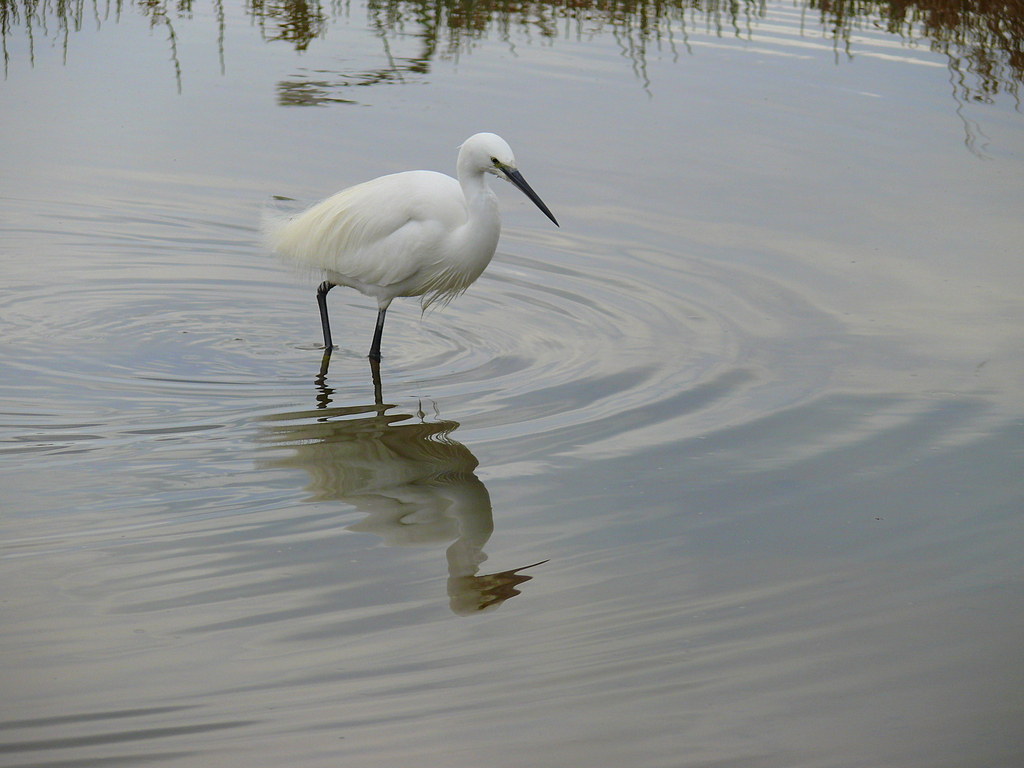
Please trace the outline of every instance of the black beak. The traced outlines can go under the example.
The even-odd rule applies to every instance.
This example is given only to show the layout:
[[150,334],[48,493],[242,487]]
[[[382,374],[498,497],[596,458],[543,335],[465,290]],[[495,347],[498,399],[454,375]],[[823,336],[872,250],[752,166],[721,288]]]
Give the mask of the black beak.
[[544,214],[557,226],[559,226],[557,221],[545,204],[529,185],[518,170],[502,169],[508,180],[524,193],[527,197],[531,199]]

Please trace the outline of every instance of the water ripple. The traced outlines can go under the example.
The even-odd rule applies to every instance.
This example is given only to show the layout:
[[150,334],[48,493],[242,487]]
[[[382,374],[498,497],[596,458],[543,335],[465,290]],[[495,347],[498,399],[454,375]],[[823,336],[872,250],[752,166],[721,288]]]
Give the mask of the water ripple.
[[[557,243],[512,241],[473,288],[458,303],[420,319],[414,310],[391,313],[385,338],[383,371],[386,392],[433,400],[448,414],[455,403],[462,426],[496,449],[498,442],[524,462],[555,449],[577,453],[599,440],[606,451],[632,451],[638,444],[680,439],[698,431],[749,418],[766,406],[775,407],[812,395],[828,381],[828,372],[812,362],[823,345],[835,345],[841,324],[788,287],[728,263],[717,264],[666,251],[632,249],[561,235]],[[366,377],[356,362],[365,340],[356,333],[355,350],[345,350],[333,362],[327,381],[338,391],[366,391]],[[332,315],[368,325],[373,315],[350,296]],[[642,442],[625,436],[646,429]]]
[[[542,453],[608,455],[696,434],[814,394],[829,380],[818,352],[841,341],[842,326],[808,297],[735,261],[716,262],[679,252],[564,234],[510,232],[492,266],[469,292],[449,307],[422,315],[412,301],[396,302],[384,339],[384,383],[387,396],[432,401],[495,451],[528,464]],[[64,267],[58,272],[23,267],[0,302],[8,353],[3,362],[11,415],[17,402],[46,400],[47,385],[53,385],[52,405],[69,386],[82,396],[74,419],[57,407],[6,420],[8,427],[41,421],[116,425],[117,435],[181,434],[219,427],[252,409],[271,409],[295,386],[314,379],[319,334],[313,292],[255,247],[255,232],[210,221],[186,227],[176,214],[120,207],[114,222],[106,207],[75,204],[63,216],[78,223],[57,247]],[[332,314],[340,330],[327,381],[338,402],[369,402],[370,385],[364,357],[374,315],[365,296],[339,290],[332,294]],[[52,439],[29,440],[16,433],[12,450],[43,451]],[[89,441],[84,431],[70,427],[66,444]],[[21,232],[40,234],[26,211]],[[135,242],[127,259],[126,240]]]

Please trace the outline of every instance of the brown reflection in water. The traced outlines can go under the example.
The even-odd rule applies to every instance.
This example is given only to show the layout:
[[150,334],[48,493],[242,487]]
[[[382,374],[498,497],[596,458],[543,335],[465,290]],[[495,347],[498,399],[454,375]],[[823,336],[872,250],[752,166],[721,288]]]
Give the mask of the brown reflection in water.
[[519,572],[541,562],[500,573],[477,575],[487,557],[483,549],[493,530],[492,507],[487,489],[474,473],[479,461],[464,445],[451,438],[459,422],[442,419],[428,422],[421,410],[417,415],[390,412],[396,407],[382,401],[378,366],[371,363],[375,395],[373,405],[332,406],[333,391],[326,386],[327,356],[317,381],[319,391],[316,409],[279,414],[265,419],[265,442],[290,448],[292,455],[269,462],[269,466],[301,469],[311,478],[307,487],[314,501],[343,501],[367,516],[347,529],[380,537],[389,546],[418,546],[453,541],[447,549],[449,606],[459,616],[494,608],[520,592],[515,587],[533,578]]
[[952,98],[956,104],[956,112],[964,126],[966,147],[974,154],[982,156],[975,146],[982,129],[963,112],[964,105],[971,102],[992,103],[1000,93],[1007,93],[1020,107],[1020,86],[1024,78],[1024,4],[1019,0],[985,0],[981,2],[965,2],[961,0],[929,0],[925,2],[851,2],[847,0],[807,0],[807,7],[820,10],[820,22],[838,46],[842,44],[845,55],[852,56],[850,41],[853,34],[869,25],[884,26],[885,31],[909,42],[928,40],[929,49],[946,56]]
[[[336,90],[406,81],[407,77],[425,74],[434,59],[451,59],[470,52],[478,42],[491,36],[513,47],[513,35],[553,41],[568,37],[581,41],[603,34],[612,34],[638,77],[647,85],[645,71],[648,48],[667,46],[678,55],[676,37],[686,47],[688,31],[699,29],[712,34],[757,40],[757,20],[771,20],[764,0],[560,0],[556,2],[510,2],[506,0],[445,0],[428,3],[418,0],[366,0],[365,13],[380,42],[388,64],[379,68],[347,72],[320,72],[278,84],[279,100],[282,105],[313,105],[354,101],[336,95]],[[930,0],[882,2],[865,0],[805,0],[796,7],[818,11],[823,35],[834,42],[837,52],[852,55],[852,38],[860,29],[881,29],[913,45],[922,40],[948,58],[953,95],[958,103],[989,102],[1004,91],[1018,101],[1020,84],[1024,79],[1024,4],[1017,0]],[[62,39],[66,59],[69,33],[79,31],[86,19],[92,27],[116,19],[126,7],[135,7],[156,26],[165,26],[175,77],[180,78],[173,21],[188,21],[193,11],[193,0],[139,0],[109,3],[96,0],[67,0],[54,4],[28,0],[0,0],[0,37],[6,70],[9,59],[7,40],[18,26],[29,39],[29,56],[33,58],[35,37]],[[267,42],[284,42],[301,51],[329,32],[331,18],[351,14],[350,2],[321,3],[309,0],[248,0],[245,8]],[[404,57],[391,54],[390,40],[417,40],[417,52]],[[222,0],[212,0],[220,28],[219,42],[223,70],[224,12]]]
[[[989,102],[1003,90],[1019,100],[1019,88],[1024,76],[1024,4],[1018,0],[986,0],[979,2],[956,0],[928,0],[924,2],[851,2],[847,0],[807,0],[808,7],[820,11],[822,28],[831,29],[833,38],[848,44],[852,33],[872,22],[870,17],[878,17],[887,32],[905,40],[928,39],[931,50],[947,55],[951,71],[956,73],[955,94],[959,99]],[[967,74],[976,79],[968,84]]]
[[299,51],[306,50],[312,40],[323,35],[326,30],[329,17],[319,2],[308,2],[304,0],[249,0],[246,5],[247,12],[257,21],[265,39],[272,41],[284,41],[290,43]]

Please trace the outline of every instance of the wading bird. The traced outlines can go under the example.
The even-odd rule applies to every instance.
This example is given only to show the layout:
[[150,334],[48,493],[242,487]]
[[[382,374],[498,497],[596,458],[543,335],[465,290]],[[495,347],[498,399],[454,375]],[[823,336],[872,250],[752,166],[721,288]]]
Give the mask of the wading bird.
[[493,133],[476,133],[461,145],[457,162],[457,180],[444,174],[423,170],[389,174],[344,190],[292,217],[272,218],[265,223],[265,238],[271,250],[298,267],[323,272],[324,279],[317,291],[326,355],[333,349],[326,302],[328,292],[338,284],[351,287],[378,300],[378,317],[369,357],[378,361],[385,314],[394,297],[420,297],[423,310],[436,302],[446,304],[466,290],[481,274],[495,254],[501,227],[497,198],[484,179],[488,173],[509,181],[527,195],[557,227],[555,217],[518,171],[509,144]]

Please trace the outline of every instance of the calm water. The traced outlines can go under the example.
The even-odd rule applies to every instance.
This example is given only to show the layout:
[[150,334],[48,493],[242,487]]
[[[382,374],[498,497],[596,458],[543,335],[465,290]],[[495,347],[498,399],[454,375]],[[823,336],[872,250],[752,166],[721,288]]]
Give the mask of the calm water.
[[[986,16],[936,4],[892,20],[871,4],[825,11],[802,4],[650,6],[74,4],[31,8],[0,0],[5,79],[0,84],[0,618],[0,766],[422,766],[430,768],[1013,766],[1023,761],[1024,514],[1024,120],[1018,103],[1022,17],[1011,5]],[[506,228],[494,263],[451,307],[421,315],[415,301],[399,299],[390,310],[379,382],[365,360],[375,316],[373,301],[339,288],[331,296],[337,353],[323,372],[313,278],[293,274],[259,248],[259,210],[274,194],[309,201],[384,172],[420,167],[452,172],[457,145],[476,130],[500,132],[563,227],[555,229],[521,194],[497,184]]]

